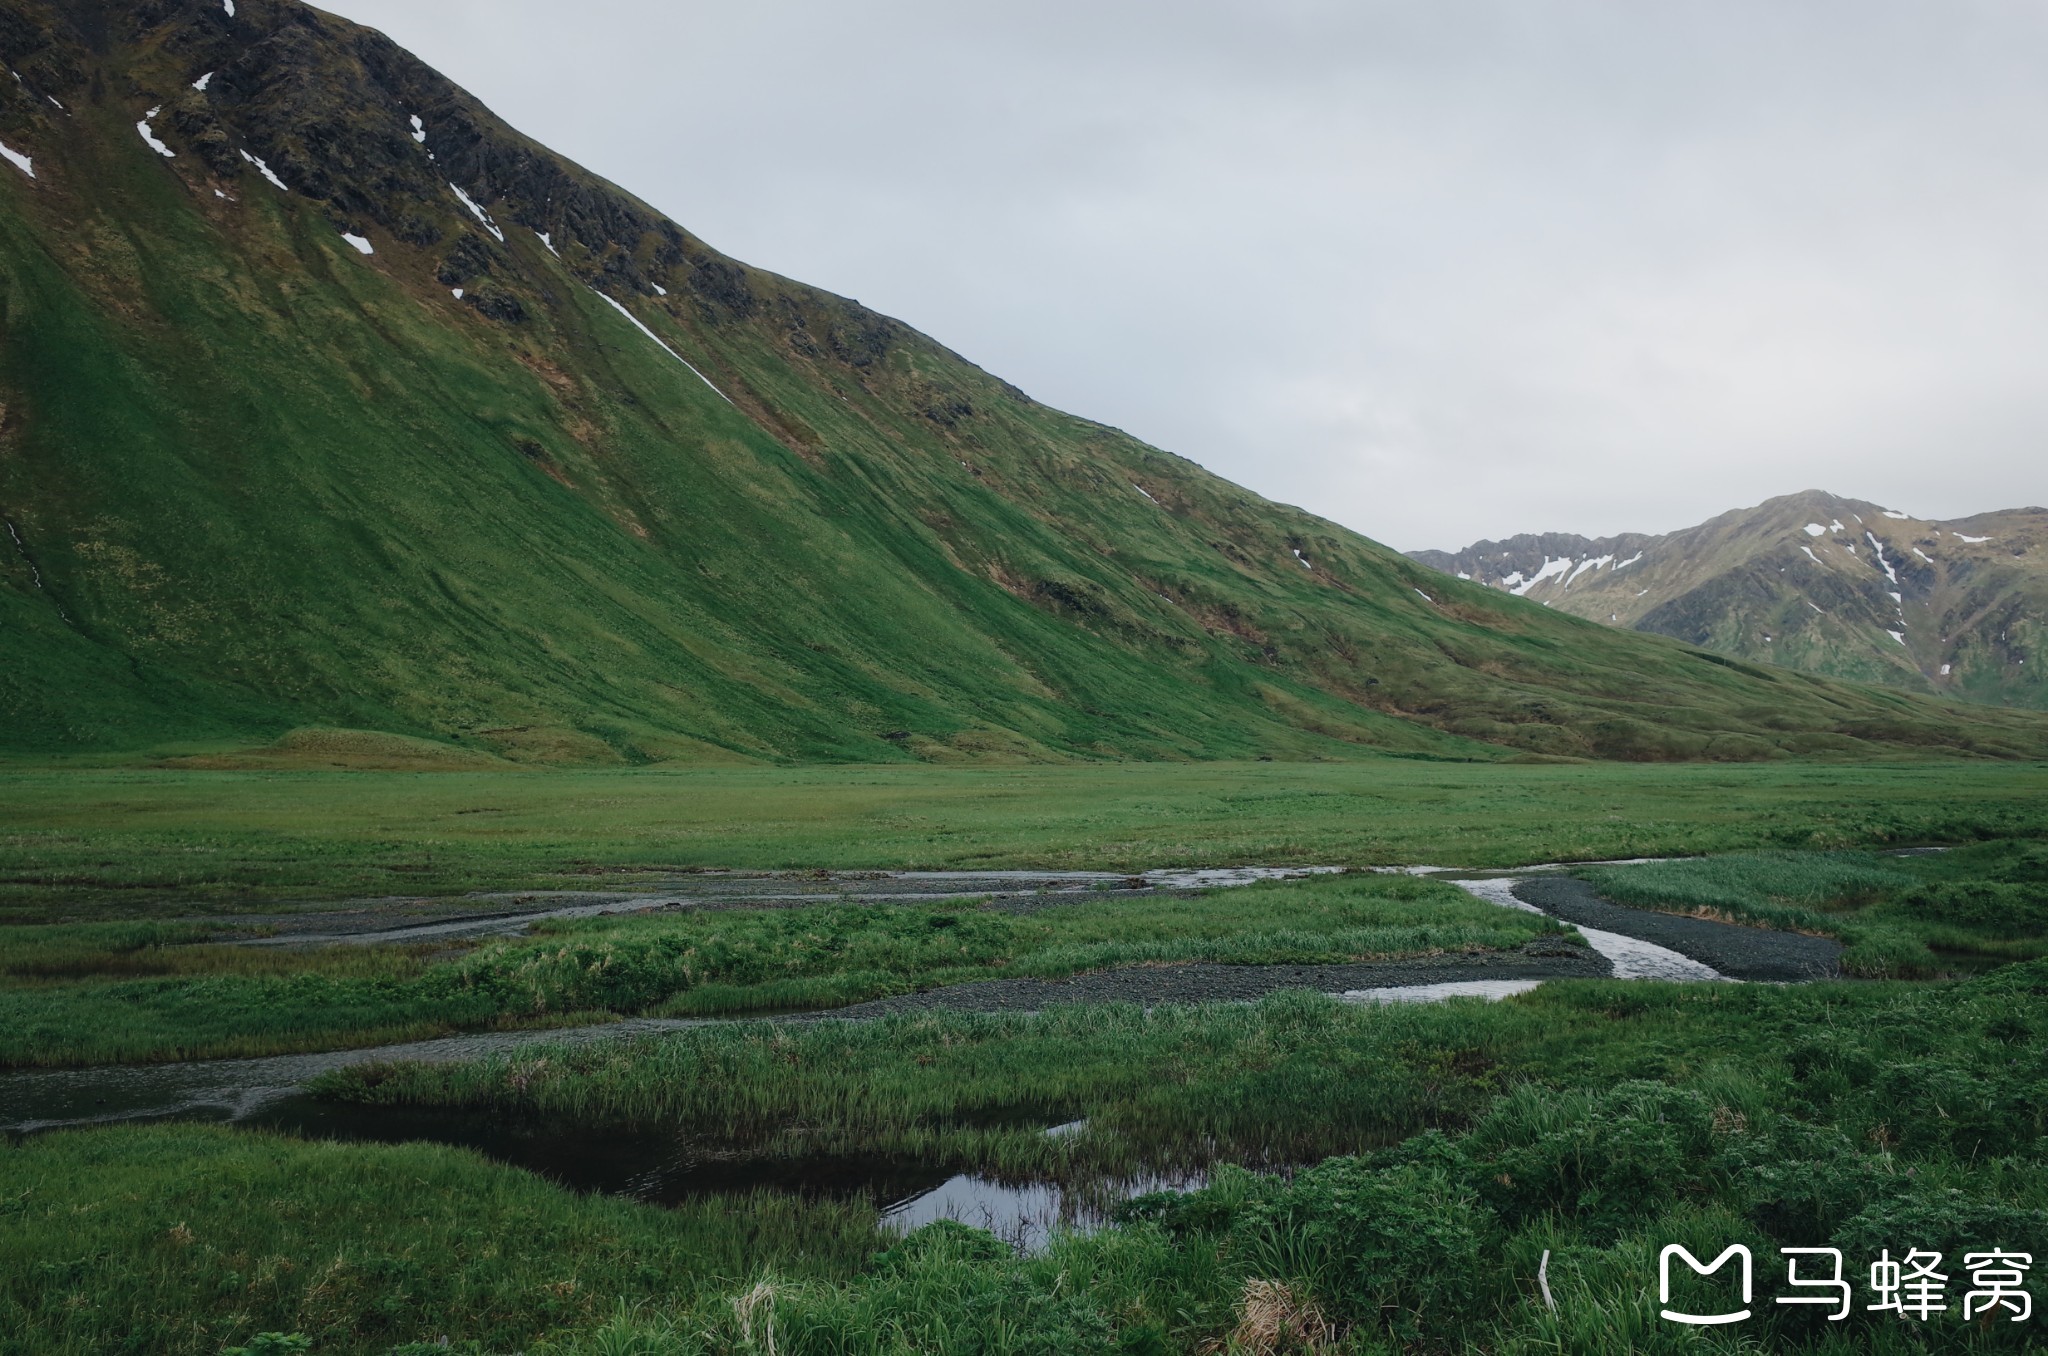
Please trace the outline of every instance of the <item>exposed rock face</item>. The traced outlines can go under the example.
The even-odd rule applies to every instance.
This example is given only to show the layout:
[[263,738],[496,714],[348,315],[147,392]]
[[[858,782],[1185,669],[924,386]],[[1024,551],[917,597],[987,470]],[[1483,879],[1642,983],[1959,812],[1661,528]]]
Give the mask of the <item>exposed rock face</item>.
[[1951,521],[1926,520],[1872,503],[1814,491],[1779,498],[1664,537],[1632,533],[1600,540],[1565,534],[1526,535],[1475,544],[1459,552],[1416,551],[1412,557],[1433,567],[1591,619],[1665,635],[1728,654],[1843,677],[1946,693],[1995,704],[2048,708],[2048,658],[2043,655],[2043,623],[2048,620],[2048,509],[2024,508]]
[[[214,0],[11,0],[0,8],[0,58],[32,88],[68,103],[91,98],[93,54],[127,46],[155,54],[142,71],[131,70],[132,95],[162,109],[159,123],[194,164],[185,173],[240,193],[270,188],[251,155],[299,196],[323,203],[337,230],[374,229],[424,249],[456,236],[452,287],[492,270],[468,251],[509,230],[548,236],[555,252],[587,283],[617,294],[687,299],[699,322],[747,322],[772,303],[805,352],[856,369],[871,368],[910,331],[844,299],[773,279],[721,255],[630,195],[589,175],[511,130],[463,90],[384,36],[293,0],[249,0],[231,17]],[[504,320],[522,313],[530,299],[487,288],[477,308]],[[493,275],[516,290],[522,280],[500,270]],[[457,187],[488,221],[465,209]],[[192,86],[210,72],[204,91]]]

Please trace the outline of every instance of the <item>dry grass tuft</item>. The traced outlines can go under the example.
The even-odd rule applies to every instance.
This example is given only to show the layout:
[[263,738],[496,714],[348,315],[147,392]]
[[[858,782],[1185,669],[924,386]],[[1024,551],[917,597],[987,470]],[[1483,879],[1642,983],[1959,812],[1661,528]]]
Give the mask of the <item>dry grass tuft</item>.
[[[742,1340],[749,1350],[757,1350],[768,1356],[777,1356],[774,1309],[777,1293],[772,1283],[763,1279],[745,1294],[732,1299],[732,1305]],[[756,1326],[758,1320],[759,1326],[758,1337]]]
[[1251,1279],[1246,1282],[1238,1307],[1239,1322],[1222,1349],[1236,1356],[1276,1356],[1280,1353],[1319,1353],[1333,1349],[1338,1333],[1312,1301],[1297,1295],[1286,1283],[1276,1281]]

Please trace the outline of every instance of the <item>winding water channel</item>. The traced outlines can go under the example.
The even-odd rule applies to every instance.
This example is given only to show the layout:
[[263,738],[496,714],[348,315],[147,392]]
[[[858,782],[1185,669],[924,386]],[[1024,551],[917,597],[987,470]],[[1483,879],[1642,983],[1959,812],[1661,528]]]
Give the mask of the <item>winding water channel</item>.
[[[767,1187],[836,1196],[864,1195],[882,1207],[883,1227],[903,1230],[946,1217],[990,1228],[1022,1249],[1040,1247],[1056,1225],[1088,1227],[1116,1200],[1144,1191],[1190,1187],[1196,1178],[1152,1178],[1106,1185],[1080,1200],[1049,1184],[1006,1184],[909,1163],[873,1160],[772,1162],[709,1157],[668,1134],[609,1132],[595,1145],[586,1126],[509,1122],[475,1113],[333,1104],[306,1095],[307,1084],[334,1069],[370,1063],[465,1061],[508,1053],[537,1043],[572,1044],[652,1036],[720,1021],[860,1020],[892,1009],[887,1002],[834,1013],[727,1019],[633,1019],[582,1028],[468,1034],[398,1045],[298,1055],[157,1065],[25,1071],[0,1075],[0,1132],[16,1135],[127,1121],[193,1118],[309,1136],[375,1142],[433,1141],[467,1147],[578,1189],[619,1194],[658,1204]],[[868,873],[858,876],[692,878],[681,890],[626,895],[517,896],[471,903],[466,916],[408,918],[394,926],[387,909],[292,918],[261,944],[342,945],[513,934],[540,918],[673,909],[791,907],[823,902],[988,897],[997,907],[1042,908],[1079,896],[1225,887],[1308,873],[1298,870],[1247,868],[1229,871],[1152,872],[1138,878],[1091,873]],[[1616,978],[1703,981],[1729,979],[1699,956],[1785,937],[1599,904],[1609,928],[1575,925]],[[1379,1003],[1502,998],[1536,988],[1542,976],[1444,978],[1440,967],[1415,969],[1413,983],[1400,983],[1398,963],[1384,984],[1325,989],[1350,1002]],[[1531,871],[1485,876],[1422,868],[1495,905],[1536,913],[1555,912],[1529,900]],[[1361,967],[1272,967],[1287,972],[1270,981],[1290,988]],[[1671,937],[1673,921],[1748,935],[1732,942],[1708,931]],[[1825,956],[1800,957],[1807,978],[1826,972]],[[1074,1000],[1055,982],[1039,1003]],[[1076,1133],[1077,1123],[1045,1127],[1049,1134]],[[1241,973],[1266,967],[1211,967]]]

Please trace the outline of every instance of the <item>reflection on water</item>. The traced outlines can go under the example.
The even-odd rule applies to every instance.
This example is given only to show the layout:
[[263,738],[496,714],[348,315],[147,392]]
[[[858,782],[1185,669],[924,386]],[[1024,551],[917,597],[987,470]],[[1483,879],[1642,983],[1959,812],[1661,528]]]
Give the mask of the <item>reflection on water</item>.
[[[1201,1184],[1199,1175],[1149,1176],[1071,1191],[1047,1182],[1008,1183],[876,1154],[763,1159],[720,1150],[669,1131],[605,1127],[546,1117],[509,1118],[497,1113],[341,1104],[296,1095],[273,1103],[237,1123],[247,1127],[325,1140],[379,1143],[431,1142],[474,1150],[497,1161],[534,1172],[572,1190],[610,1194],[661,1206],[770,1190],[817,1199],[867,1199],[878,1207],[883,1231],[901,1235],[938,1220],[953,1220],[990,1231],[1021,1251],[1041,1251],[1056,1228],[1086,1230],[1100,1225],[1117,1203],[1148,1192],[1190,1189]],[[1085,1121],[1052,1126],[1046,1133],[1059,1138],[1083,1132]]]
[[937,1221],[949,1220],[989,1231],[1022,1253],[1043,1251],[1055,1229],[1087,1232],[1105,1223],[1112,1209],[1121,1202],[1158,1191],[1187,1191],[1199,1188],[1206,1178],[1199,1174],[1155,1176],[1099,1184],[1087,1191],[1071,1191],[1043,1182],[1014,1185],[963,1173],[914,1196],[892,1204],[884,1210],[880,1226],[886,1231],[904,1235]]
[[1531,991],[1545,981],[1535,979],[1462,981],[1434,984],[1347,991],[1336,996],[1344,1001],[1356,1003],[1412,1003],[1431,1002],[1462,997],[1473,997],[1496,1000]]

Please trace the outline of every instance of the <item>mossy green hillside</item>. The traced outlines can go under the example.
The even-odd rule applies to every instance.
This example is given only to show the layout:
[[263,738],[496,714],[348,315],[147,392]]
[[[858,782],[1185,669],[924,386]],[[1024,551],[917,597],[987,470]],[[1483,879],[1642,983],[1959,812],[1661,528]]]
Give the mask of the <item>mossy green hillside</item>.
[[[1298,757],[1376,750],[1435,757],[1572,756],[1730,760],[1903,751],[2038,756],[2048,745],[2044,722],[1740,665],[1660,639],[1630,636],[1435,574],[1311,514],[1268,502],[1119,432],[1047,408],[926,338],[856,304],[735,263],[630,197],[534,145],[388,40],[291,0],[70,5],[4,0],[0,52],[23,79],[0,90],[0,136],[36,166],[0,179],[0,506],[13,537],[0,552],[0,745],[20,750],[246,749],[307,725],[393,732],[516,762]],[[169,159],[136,134],[150,109]]]

